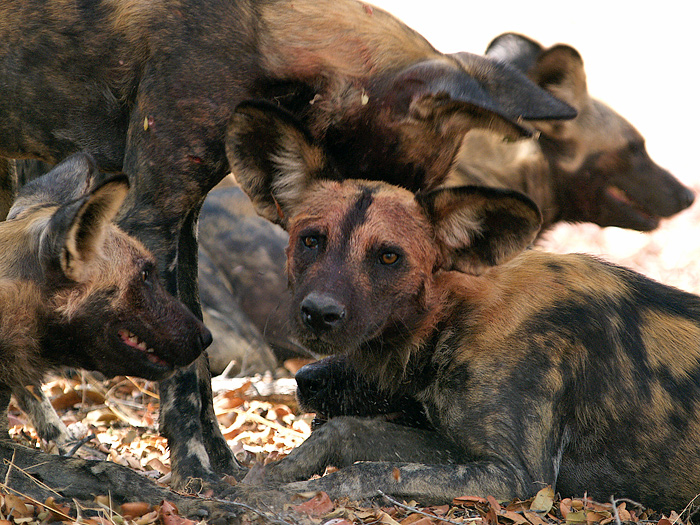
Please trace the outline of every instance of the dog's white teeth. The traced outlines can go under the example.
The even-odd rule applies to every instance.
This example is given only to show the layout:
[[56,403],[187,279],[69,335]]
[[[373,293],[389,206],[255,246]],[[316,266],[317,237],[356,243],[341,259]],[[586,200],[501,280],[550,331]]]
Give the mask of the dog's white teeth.
[[139,339],[138,336],[126,330],[120,329],[118,332],[118,334],[122,340],[130,346],[139,350],[145,352],[149,354],[154,354],[155,352],[153,348],[149,348],[146,342]]

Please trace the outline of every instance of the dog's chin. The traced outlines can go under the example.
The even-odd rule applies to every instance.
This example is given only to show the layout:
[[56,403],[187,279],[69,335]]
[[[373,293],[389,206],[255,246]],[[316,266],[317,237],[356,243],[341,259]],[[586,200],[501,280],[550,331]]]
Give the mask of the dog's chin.
[[341,354],[347,354],[353,350],[360,342],[350,341],[339,337],[337,338],[321,336],[320,337],[306,331],[297,335],[298,341],[307,349],[313,353],[320,356],[327,356]]
[[621,189],[614,185],[610,185],[605,188],[601,201],[605,210],[601,215],[605,215],[598,223],[603,226],[612,226],[640,231],[650,231],[655,229],[659,226],[661,218],[646,209],[643,205],[638,203],[629,196]]

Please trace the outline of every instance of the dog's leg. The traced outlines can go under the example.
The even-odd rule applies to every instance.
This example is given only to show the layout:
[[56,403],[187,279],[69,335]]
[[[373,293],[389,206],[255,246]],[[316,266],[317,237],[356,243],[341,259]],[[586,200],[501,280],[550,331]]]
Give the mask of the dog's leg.
[[[197,491],[202,487],[186,485],[199,478],[206,483],[216,483],[224,473],[240,478],[243,469],[236,461],[222,434],[213,410],[213,396],[211,386],[211,376],[206,356],[202,356],[193,365],[162,382],[160,386],[161,405],[160,418],[161,432],[167,437],[171,454],[172,481],[174,486]],[[177,284],[179,297],[197,315],[201,318],[197,280],[197,244],[196,237],[198,208],[189,213],[180,232],[180,241],[178,247]]]
[[[120,226],[143,241],[157,258],[161,275],[169,292],[176,296],[198,317],[202,318],[197,282],[197,222],[199,210],[207,192],[228,173],[228,166],[217,151],[209,151],[206,145],[215,143],[210,125],[217,115],[202,115],[205,129],[181,129],[176,123],[190,119],[180,112],[208,112],[212,107],[198,100],[198,92],[175,103],[161,95],[163,78],[154,71],[146,72],[131,118],[129,138],[124,161],[124,171],[130,175],[131,192],[119,222]],[[242,472],[221,433],[213,412],[210,374],[205,354],[193,364],[160,383],[160,431],[169,441],[174,487],[183,488],[193,480],[215,485],[224,473],[236,475]],[[199,490],[197,486],[190,485],[191,490]],[[221,133],[226,129],[222,122]]]
[[26,388],[19,388],[13,391],[15,398],[20,409],[25,412],[34,426],[39,436],[46,441],[53,441],[60,446],[68,443],[75,438],[71,434],[66,426],[61,420],[48,399],[43,393],[40,384],[32,385],[32,389]]
[[331,466],[342,468],[351,465],[357,461],[381,461],[394,460],[398,462],[424,462],[452,464],[466,460],[464,453],[446,437],[434,431],[390,423],[380,418],[364,418],[340,416],[330,420],[311,434],[303,444],[295,449],[284,459],[266,466],[264,477],[265,481],[274,484],[307,479],[314,475],[323,473],[326,467]]
[[[201,404],[199,411],[203,442],[208,454],[212,468],[220,476],[227,474],[238,478],[244,474],[244,470],[234,457],[222,433],[214,412],[210,370],[208,360],[204,357],[195,363]],[[178,284],[181,300],[187,304],[198,317],[202,318],[198,281],[198,244],[197,240],[198,220],[202,202],[189,213],[181,229],[179,245]]]
[[[316,431],[301,445],[280,461],[266,466],[259,478],[263,483],[262,497],[280,500],[270,488],[288,495],[305,492],[324,491],[332,498],[368,499],[380,495],[379,491],[401,498],[418,500],[422,503],[443,503],[463,494],[493,495],[498,499],[528,496],[536,491],[536,481],[553,482],[555,478],[549,465],[527,465],[499,459],[518,455],[500,454],[498,450],[477,459],[438,432],[397,425],[378,419],[339,417],[330,420]],[[321,472],[329,465],[339,467],[338,471],[318,479],[284,484],[279,482],[306,479]],[[241,491],[248,497],[256,497],[254,488],[239,485]],[[532,457],[523,460],[537,462]]]

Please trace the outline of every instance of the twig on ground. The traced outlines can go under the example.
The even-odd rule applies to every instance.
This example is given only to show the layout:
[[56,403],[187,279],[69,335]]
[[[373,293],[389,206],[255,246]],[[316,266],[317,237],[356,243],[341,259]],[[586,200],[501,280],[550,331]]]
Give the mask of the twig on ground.
[[16,453],[15,449],[13,452],[12,459],[8,462],[8,469],[6,473],[5,479],[5,483],[3,484],[8,485],[9,483],[9,479],[12,468],[14,465],[14,461]]
[[613,514],[616,524],[617,525],[621,525],[621,521],[619,515],[617,507],[617,502],[614,496],[611,496],[610,500],[612,505]]
[[693,505],[700,496],[700,493],[693,498],[679,514],[677,518],[672,522],[672,525],[675,525],[680,518],[687,512],[688,516],[687,520],[690,521],[693,515],[697,513],[700,507],[696,507],[691,513],[691,509]]
[[215,502],[240,507],[256,514],[268,521],[268,523],[283,525],[293,525],[293,524],[285,520],[276,513],[268,508],[268,512],[274,516],[274,520],[264,511],[256,508],[244,503],[234,501],[215,498],[204,498],[204,499]]
[[[420,510],[416,508],[402,503],[389,496],[382,491],[377,488],[377,492],[388,501],[392,504],[401,508],[420,515],[448,523],[454,525],[460,525],[460,523],[444,518],[433,514],[429,514]],[[480,520],[483,518],[468,518],[462,521],[461,523],[472,521]]]
[[306,435],[296,430],[285,427],[273,421],[267,419],[251,411],[247,411],[241,415],[247,419],[251,420],[256,423],[262,424],[270,427],[281,433],[290,435],[296,437],[305,438]]
[[97,437],[93,432],[87,436],[77,441],[73,447],[67,453],[64,457],[71,457],[84,445],[88,442]]
[[137,388],[141,393],[150,397],[156,400],[159,400],[159,394],[143,387],[133,378],[129,376],[125,376],[127,380],[131,382],[135,388]]
[[[36,499],[13,488],[4,483],[0,483],[0,488],[2,488],[24,498],[29,501],[33,504],[38,507],[42,507],[47,508],[53,513],[72,522],[76,519],[68,515],[53,507],[46,506],[46,504],[36,500]],[[35,482],[39,483],[36,479]],[[51,488],[52,492],[55,492]]]

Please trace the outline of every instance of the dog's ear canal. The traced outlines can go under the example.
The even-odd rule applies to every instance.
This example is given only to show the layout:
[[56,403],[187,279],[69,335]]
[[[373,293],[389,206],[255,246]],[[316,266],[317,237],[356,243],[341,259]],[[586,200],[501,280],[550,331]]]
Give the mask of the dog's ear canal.
[[115,218],[128,192],[129,184],[126,176],[120,175],[109,179],[81,198],[60,206],[51,218],[42,240],[41,251],[42,263],[45,269],[58,271],[71,280],[80,282],[87,278],[90,266],[101,252],[104,240],[106,226]]
[[471,186],[440,189],[423,194],[418,194],[416,198],[433,225],[437,242],[442,250],[445,269],[478,275],[488,268],[504,263],[525,249],[534,241],[541,224],[541,215],[536,205],[525,195],[513,191]]
[[228,126],[226,144],[226,154],[233,173],[239,184],[250,198],[258,214],[273,222],[284,225],[292,210],[307,193],[307,189],[312,182],[321,178],[334,178],[322,148],[315,144],[309,132],[287,111],[264,101],[247,101],[238,106]]

